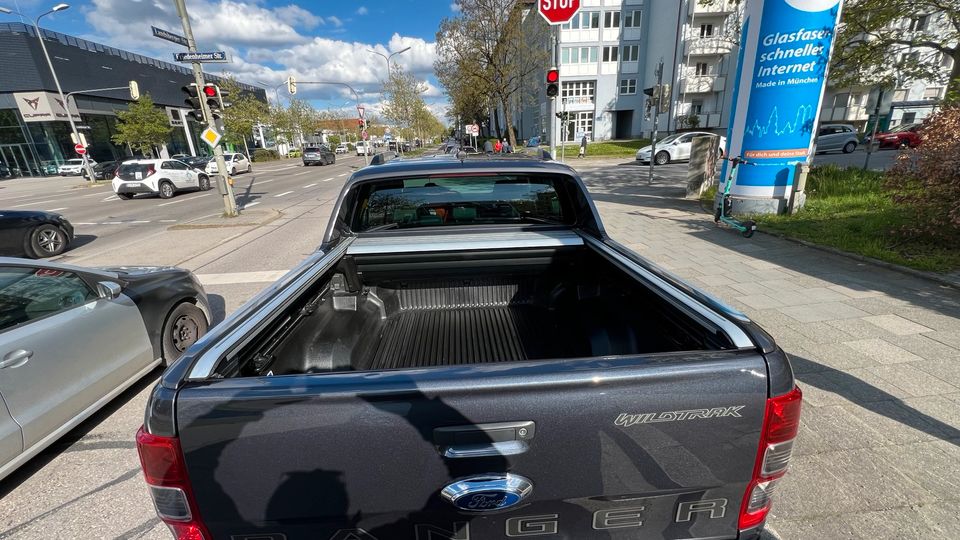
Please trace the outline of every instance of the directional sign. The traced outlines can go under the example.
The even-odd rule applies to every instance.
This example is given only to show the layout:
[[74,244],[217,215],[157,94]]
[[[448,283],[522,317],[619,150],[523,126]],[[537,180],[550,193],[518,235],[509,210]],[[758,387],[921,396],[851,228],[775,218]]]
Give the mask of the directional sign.
[[226,52],[222,51],[215,51],[211,52],[198,52],[174,53],[174,57],[175,61],[180,62],[220,63],[228,63]]
[[188,46],[188,42],[186,38],[177,34],[155,27],[151,26],[152,32],[154,36],[183,46]]
[[209,127],[201,133],[200,138],[212,148],[217,146],[222,138],[221,134]]
[[83,145],[78,143],[79,144],[76,144],[74,148],[76,153],[81,156],[86,154],[86,150],[84,146]]
[[549,24],[554,25],[564,24],[570,21],[580,8],[581,0],[538,0],[538,11]]

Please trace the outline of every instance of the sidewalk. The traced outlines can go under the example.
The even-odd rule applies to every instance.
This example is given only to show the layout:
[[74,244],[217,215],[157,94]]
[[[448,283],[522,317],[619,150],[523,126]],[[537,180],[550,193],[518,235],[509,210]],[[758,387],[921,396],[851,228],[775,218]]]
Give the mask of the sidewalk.
[[658,264],[747,314],[771,333],[792,358],[794,370],[805,397],[803,423],[789,474],[780,486],[769,523],[785,540],[815,538],[960,538],[960,350],[960,292],[927,280],[760,234],[748,240],[731,231],[717,228],[695,201],[684,200],[682,179],[660,179],[648,188],[644,169],[627,163],[596,169],[592,165],[581,173],[593,195],[610,235]]

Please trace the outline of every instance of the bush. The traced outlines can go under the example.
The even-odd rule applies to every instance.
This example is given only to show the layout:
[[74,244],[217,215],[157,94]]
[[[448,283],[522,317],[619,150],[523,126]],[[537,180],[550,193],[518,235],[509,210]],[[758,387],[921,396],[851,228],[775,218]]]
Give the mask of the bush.
[[336,135],[332,135],[327,137],[327,141],[330,146],[334,147],[338,146],[341,142],[341,137]]
[[280,157],[277,151],[272,149],[256,148],[253,153],[253,162],[261,162],[272,161],[280,159]]
[[921,144],[915,148],[904,150],[886,176],[886,185],[892,191],[896,204],[908,206],[915,215],[915,224],[905,227],[903,231],[908,236],[921,236],[956,241],[960,238],[960,107],[954,106],[942,110],[929,117],[920,130]]

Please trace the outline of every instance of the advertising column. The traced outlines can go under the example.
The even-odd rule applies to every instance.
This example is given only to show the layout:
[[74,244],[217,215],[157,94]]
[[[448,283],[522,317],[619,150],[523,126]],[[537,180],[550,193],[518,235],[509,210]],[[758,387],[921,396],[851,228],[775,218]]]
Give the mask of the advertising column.
[[[746,5],[728,138],[727,156],[739,156],[756,165],[738,167],[736,183],[730,188],[735,211],[772,213],[784,210],[793,182],[797,163],[809,162],[815,140],[815,131],[827,78],[827,69],[841,7],[841,0],[748,0]],[[721,178],[726,181],[730,163],[724,161]]]

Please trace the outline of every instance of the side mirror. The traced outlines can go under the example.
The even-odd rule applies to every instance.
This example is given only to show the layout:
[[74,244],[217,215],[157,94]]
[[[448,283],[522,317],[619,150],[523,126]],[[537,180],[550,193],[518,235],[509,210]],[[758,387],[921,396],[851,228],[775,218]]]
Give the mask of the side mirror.
[[121,294],[122,290],[121,286],[115,282],[107,281],[102,281],[97,283],[97,292],[100,298],[105,299],[115,299]]

